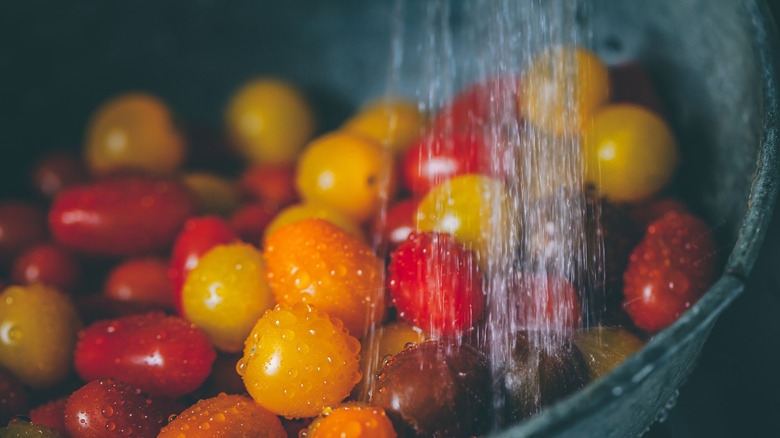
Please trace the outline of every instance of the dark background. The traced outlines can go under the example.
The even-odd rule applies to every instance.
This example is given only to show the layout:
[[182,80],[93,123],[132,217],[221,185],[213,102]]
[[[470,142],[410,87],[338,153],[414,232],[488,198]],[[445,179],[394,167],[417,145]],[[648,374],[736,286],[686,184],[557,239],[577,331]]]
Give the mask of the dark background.
[[[745,291],[721,317],[705,346],[697,367],[681,390],[677,403],[664,422],[656,424],[647,435],[653,438],[757,436],[780,436],[780,266],[780,208],[776,210],[760,259]],[[232,58],[230,64],[208,59],[202,60],[204,72],[223,78],[206,89],[193,89],[185,73],[178,77],[161,78],[168,73],[154,70],[154,66],[138,66],[137,72],[104,72],[99,76],[109,78],[114,74],[134,78],[133,87],[148,89],[180,104],[208,108],[219,108],[232,83],[240,83],[251,66],[269,66],[267,73],[318,69],[318,57],[328,55],[312,53],[310,58],[289,56],[280,52],[277,59],[248,59]],[[46,89],[22,90],[29,98],[24,101],[13,100],[10,96],[0,94],[0,134],[25,118],[25,106],[54,105],[78,108],[60,115],[65,119],[52,123],[42,119],[25,137],[36,143],[46,142],[52,148],[64,146],[74,148],[69,139],[79,138],[84,116],[106,96],[102,93],[76,89],[57,93],[59,100],[49,101]],[[0,1],[0,80],[6,80],[9,72],[23,69],[39,76],[42,85],[54,74],[67,80],[68,66],[79,62],[25,40],[24,33],[14,31],[27,24],[14,23],[14,2]],[[0,194],[23,192],[25,168],[15,164],[18,155],[30,158],[29,145],[6,137],[0,144]],[[186,59],[188,44],[210,44],[205,36],[202,40],[186,41],[169,40],[149,41],[160,52],[159,65],[169,70],[170,62],[163,54],[178,48]],[[79,30],[84,41],[99,42],[103,35],[122,33],[123,29],[102,28],[98,22],[96,26]],[[62,21],[74,14],[97,14],[100,8],[62,7],[68,2],[45,2],[30,0],[45,7],[57,3],[63,12]],[[232,23],[245,23],[249,16],[260,17],[264,14],[242,14],[226,15],[217,31],[230,33]],[[29,47],[29,54],[17,66],[4,61],[9,59],[3,51],[21,46]],[[307,75],[299,77],[308,93],[327,101],[334,101],[315,83],[305,83]],[[346,103],[343,108],[328,113],[335,122],[353,109]],[[258,38],[272,39],[276,36],[264,30],[262,18],[256,24]],[[386,65],[374,66],[345,66],[345,71],[356,68],[383,71]],[[780,13],[780,1],[768,1],[776,20]],[[214,114],[189,110],[201,119],[195,122],[213,119]],[[74,132],[51,132],[52,126],[73,126]],[[27,29],[27,35],[51,31],[39,23],[38,28]],[[158,90],[147,87],[146,83],[177,85]],[[302,50],[314,43],[302,35],[299,42]],[[189,90],[190,95],[165,95],[174,89]],[[287,65],[285,59],[304,59],[301,65]],[[184,20],[188,17],[159,16],[160,20]],[[52,63],[63,67],[60,72],[47,69]],[[312,14],[327,14],[326,6]],[[105,88],[103,83],[95,83],[94,90]],[[53,81],[61,91],[63,81]],[[266,17],[274,17],[273,11],[267,11]],[[381,92],[384,84],[379,84],[376,92]],[[132,20],[128,20],[128,31],[132,26]],[[141,38],[144,29],[137,29]],[[384,33],[388,29],[375,29]],[[14,87],[1,87],[6,91]],[[197,101],[196,96],[207,101]]]

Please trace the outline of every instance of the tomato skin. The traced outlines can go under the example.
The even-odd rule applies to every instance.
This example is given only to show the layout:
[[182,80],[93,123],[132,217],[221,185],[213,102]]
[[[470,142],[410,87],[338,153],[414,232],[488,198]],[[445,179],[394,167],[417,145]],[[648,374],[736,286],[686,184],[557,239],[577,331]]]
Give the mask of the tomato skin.
[[156,304],[166,309],[173,309],[173,296],[168,275],[169,263],[161,259],[149,258],[132,258],[126,260],[113,268],[109,273],[104,286],[103,294],[120,301],[132,301]]
[[400,153],[404,151],[422,130],[425,124],[425,116],[420,112],[416,102],[396,97],[390,97],[369,103],[342,125],[342,129],[372,140],[386,148],[393,153]]
[[7,426],[0,428],[0,436],[4,437],[23,438],[62,438],[58,431],[50,428],[44,425],[32,423],[20,418],[15,418],[9,422]]
[[468,132],[446,133],[433,132],[422,137],[408,149],[403,158],[403,173],[405,186],[413,193],[419,195],[427,193],[430,189],[451,178],[468,173],[474,173],[488,170],[487,146],[482,135]]
[[162,406],[133,386],[114,379],[92,380],[69,397],[65,407],[64,421],[67,432],[72,438],[107,438],[132,436],[145,437],[156,437],[167,417]]
[[14,377],[11,373],[4,369],[0,368],[0,424],[6,425],[14,416],[26,414],[29,408],[29,397],[27,391],[23,386],[19,380]]
[[0,205],[0,265],[10,262],[16,258],[23,250],[30,246],[45,240],[47,233],[45,215],[42,210],[29,203],[16,201],[2,201]]
[[160,251],[168,248],[186,219],[194,214],[196,206],[192,195],[184,186],[174,179],[135,175],[119,175],[65,190],[56,198],[49,212],[49,224],[53,235],[58,242],[70,248],[87,253],[109,256],[128,256]]
[[458,131],[477,132],[487,128],[498,116],[496,109],[502,112],[507,108],[509,116],[520,117],[515,97],[518,91],[518,79],[511,76],[496,77],[472,84],[459,91],[451,101],[438,111],[431,123],[431,129],[441,131]]
[[168,274],[170,280],[174,303],[178,314],[182,315],[181,293],[183,285],[190,271],[197,266],[199,259],[212,248],[220,244],[230,243],[238,238],[231,226],[222,219],[212,216],[189,218],[174,242]]
[[216,357],[216,353],[204,333],[190,323],[180,318],[156,312],[152,312],[142,315],[134,315],[112,320],[100,321],[81,331],[74,355],[76,371],[83,381],[113,377],[138,387],[151,395],[175,397],[190,393],[199,387],[210,373],[212,364]]
[[256,245],[261,245],[268,225],[272,222],[276,210],[268,207],[264,204],[250,203],[252,204],[246,204],[237,210],[230,219],[230,226],[242,241]]
[[247,171],[243,173],[238,183],[239,192],[244,196],[262,204],[267,205],[273,209],[278,209],[296,202],[299,198],[295,188],[295,167],[290,164],[259,164],[250,167]]
[[38,283],[24,286],[9,286],[0,295],[0,325],[5,335],[0,337],[0,365],[4,366],[22,382],[34,388],[47,388],[63,381],[71,369],[74,348],[81,323],[75,307],[69,296],[50,287]]
[[392,303],[398,308],[399,317],[420,328],[435,338],[457,336],[474,326],[481,316],[485,300],[482,288],[482,275],[477,265],[474,254],[447,234],[414,232],[391,255],[391,260],[388,269],[388,288],[392,297]]
[[80,282],[80,267],[75,258],[74,254],[55,244],[41,244],[29,248],[15,260],[12,272],[12,279],[15,283],[24,284],[37,282],[49,285],[63,291],[73,292]]
[[381,232],[383,236],[383,242],[388,242],[391,249],[396,247],[405,241],[411,232],[416,231],[416,216],[419,203],[419,200],[412,198],[401,201],[389,207],[386,216],[384,226],[379,230],[381,224],[375,222],[373,236],[377,233]]
[[519,317],[515,324],[522,330],[535,331],[548,329],[553,331],[560,330],[573,329],[582,325],[582,311],[578,295],[572,284],[564,278],[551,275],[529,274],[519,273],[513,276],[512,286],[513,293],[518,295],[516,315]]

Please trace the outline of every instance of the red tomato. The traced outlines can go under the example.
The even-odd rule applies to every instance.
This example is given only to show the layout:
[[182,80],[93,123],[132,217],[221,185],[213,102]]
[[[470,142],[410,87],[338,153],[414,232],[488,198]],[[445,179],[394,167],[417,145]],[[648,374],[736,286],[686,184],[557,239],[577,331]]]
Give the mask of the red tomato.
[[16,258],[24,249],[45,239],[47,234],[45,216],[41,210],[28,203],[13,201],[0,202],[0,264],[8,263]]
[[168,274],[171,284],[174,304],[179,315],[183,315],[181,300],[181,290],[188,274],[197,264],[201,256],[216,245],[230,243],[238,238],[236,234],[224,220],[210,216],[187,219],[182,230],[176,238],[171,256]]
[[38,282],[52,286],[62,291],[73,291],[79,283],[80,277],[80,267],[74,255],[67,250],[55,244],[39,244],[29,248],[15,260],[12,273],[12,280],[17,283],[24,284]]
[[163,250],[169,246],[186,219],[194,213],[196,205],[191,193],[177,180],[158,177],[125,175],[107,178],[93,183],[64,190],[55,200],[49,214],[49,225],[57,241],[71,248],[94,254],[120,256],[135,255]]
[[190,393],[200,386],[209,374],[216,354],[205,334],[190,323],[180,318],[155,312],[142,315],[134,315],[112,320],[100,321],[81,331],[74,355],[76,370],[83,381],[113,377],[138,387],[152,395],[175,397]]
[[579,327],[582,321],[582,311],[577,294],[571,283],[564,278],[550,275],[517,273],[513,278],[512,290],[516,298],[516,310],[517,322],[519,329],[534,330],[539,330],[547,328],[553,331]]
[[663,217],[667,212],[674,211],[680,214],[689,213],[688,207],[679,200],[672,198],[662,198],[658,199],[652,199],[641,203],[633,207],[630,211],[630,215],[635,227],[639,230],[644,230],[653,222]]
[[29,407],[29,398],[27,392],[21,382],[15,378],[12,374],[4,369],[0,368],[0,424],[5,425],[14,417],[18,415],[26,414]]
[[259,164],[251,167],[243,174],[239,182],[239,190],[248,197],[253,200],[277,209],[294,203],[299,199],[295,187],[295,170],[294,166],[287,164]]
[[[419,200],[415,199],[405,199],[388,208],[384,225],[381,230],[374,229],[373,235],[380,231],[383,237],[383,241],[389,243],[390,248],[394,248],[401,244],[406,240],[410,233],[416,230],[416,217]],[[381,225],[376,223],[375,228]]]
[[166,309],[173,309],[174,305],[173,295],[168,275],[169,263],[160,259],[146,258],[129,259],[114,267],[109,273],[105,283],[103,294],[119,301],[136,301],[156,304]]
[[628,266],[624,274],[624,308],[631,317],[637,327],[651,333],[657,332],[672,324],[687,309],[703,295],[715,280],[717,271],[717,248],[710,228],[701,220],[689,214],[670,211],[660,219],[650,224],[643,238],[631,254]]
[[65,407],[64,422],[68,435],[74,438],[105,438],[135,436],[140,437],[155,437],[168,419],[162,408],[152,399],[133,386],[113,379],[92,381],[76,391],[69,397]]
[[262,245],[262,242],[266,227],[276,215],[277,210],[261,204],[246,204],[234,213],[230,220],[230,225],[237,235],[244,241],[252,244],[256,246]]
[[406,186],[413,194],[425,194],[432,188],[453,177],[469,173],[474,173],[489,170],[488,163],[488,146],[485,142],[483,134],[471,132],[443,133],[434,131],[425,135],[412,145],[406,152],[403,158],[403,175]]
[[55,196],[65,188],[88,181],[88,174],[82,162],[74,157],[66,154],[53,154],[46,157],[37,164],[33,171],[32,180],[34,187],[42,194],[47,197],[51,198]]
[[68,396],[65,396],[34,408],[30,411],[28,416],[33,423],[37,424],[41,424],[59,431],[62,436],[67,436],[67,431],[65,427],[64,420],[65,407],[68,400]]
[[436,115],[431,125],[434,130],[443,131],[469,131],[489,125],[498,114],[509,114],[519,118],[519,112],[517,108],[517,79],[512,77],[500,77],[473,84],[460,91],[449,104],[445,105]]
[[450,235],[431,232],[413,232],[391,255],[391,260],[388,269],[388,288],[392,297],[392,302],[398,309],[399,317],[406,320],[430,334],[434,338],[440,335],[445,337],[456,336],[475,325],[482,313],[485,299],[482,288],[482,275],[478,267],[474,253],[455,241]]
[[76,302],[78,313],[81,316],[85,326],[97,321],[147,313],[151,311],[161,311],[159,304],[139,301],[121,301],[102,294],[97,295],[89,295],[78,298]]

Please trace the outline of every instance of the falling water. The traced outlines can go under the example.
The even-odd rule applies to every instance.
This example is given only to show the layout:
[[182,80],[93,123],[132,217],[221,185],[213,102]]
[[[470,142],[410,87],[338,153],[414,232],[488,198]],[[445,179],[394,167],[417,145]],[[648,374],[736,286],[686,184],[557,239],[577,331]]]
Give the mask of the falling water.
[[[533,326],[528,335],[542,348],[551,349],[562,340],[570,338],[574,329],[598,324],[601,305],[598,276],[603,274],[603,244],[588,248],[586,230],[586,198],[583,192],[583,170],[579,136],[568,127],[553,136],[523,118],[522,72],[541,51],[555,45],[591,46],[584,0],[478,0],[471,2],[440,0],[413,2],[398,0],[396,4],[388,88],[388,95],[404,94],[418,99],[422,110],[434,114],[448,103],[458,91],[473,84],[491,84],[481,96],[490,116],[487,122],[468,127],[469,134],[484,137],[490,164],[480,172],[502,183],[506,194],[492,197],[487,224],[483,231],[487,245],[479,254],[486,294],[486,310],[475,338],[477,345],[488,353],[496,386],[495,409],[501,412],[500,377],[513,350],[515,333]],[[576,288],[583,311],[580,319],[565,304],[565,288],[556,287],[563,278]],[[574,60],[565,59],[560,75],[572,74]],[[463,129],[451,120],[444,120],[446,129]],[[550,289],[550,294],[532,294],[531,290]],[[598,224],[598,207],[590,209]],[[375,246],[380,252],[385,250],[377,239]],[[448,208],[444,199],[439,211]]]

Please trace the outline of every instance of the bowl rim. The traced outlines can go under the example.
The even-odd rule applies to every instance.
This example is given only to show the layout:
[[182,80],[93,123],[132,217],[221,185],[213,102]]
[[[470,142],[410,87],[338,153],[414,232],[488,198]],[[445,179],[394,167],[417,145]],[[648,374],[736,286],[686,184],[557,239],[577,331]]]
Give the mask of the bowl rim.
[[771,219],[777,195],[780,164],[778,162],[778,146],[780,131],[778,124],[778,81],[780,45],[777,28],[766,0],[747,0],[747,6],[754,26],[763,87],[763,111],[756,171],[753,179],[746,212],[733,249],[728,259],[722,275],[706,294],[673,324],[659,333],[638,353],[630,357],[606,376],[528,420],[490,435],[496,437],[529,436],[548,436],[567,431],[573,425],[607,405],[637,390],[652,372],[668,361],[686,344],[701,332],[711,327],[719,316],[742,292],[758,256]]

